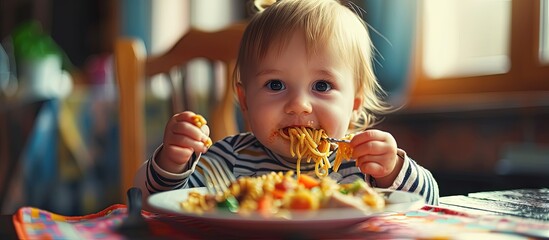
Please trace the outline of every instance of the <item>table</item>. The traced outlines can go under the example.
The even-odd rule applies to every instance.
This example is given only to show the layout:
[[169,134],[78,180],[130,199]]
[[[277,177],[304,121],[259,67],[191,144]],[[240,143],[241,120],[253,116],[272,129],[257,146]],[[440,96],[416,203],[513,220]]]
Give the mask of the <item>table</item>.
[[[477,228],[479,232],[472,231],[472,235],[460,236],[467,238],[480,239],[484,238],[497,239],[508,237],[515,239],[549,239],[549,188],[541,189],[520,189],[471,193],[467,195],[461,195],[442,197],[440,206],[426,206],[419,210],[413,210],[408,212],[385,215],[371,218],[353,227],[353,232],[336,233],[330,232],[326,235],[316,235],[312,238],[326,237],[359,239],[371,237],[376,238],[404,238],[435,238],[441,236],[436,234],[454,233],[462,229],[469,230]],[[215,229],[203,230],[209,228],[204,223],[186,219],[178,219],[168,216],[143,212],[145,218],[155,233],[159,231],[164,234],[184,234],[176,236],[193,238],[208,237],[205,232],[213,237],[223,236]],[[82,217],[89,220],[85,227],[90,227],[90,223],[104,217],[100,224],[113,227],[121,222],[127,215],[126,205],[116,204],[98,213]],[[17,238],[12,220],[12,215],[1,215],[0,220],[0,239],[13,239]],[[54,215],[38,209],[25,208],[25,211],[31,212],[41,219],[48,218]],[[491,222],[497,224],[498,228],[486,229]],[[408,229],[401,227],[405,225],[415,226],[415,229]],[[240,233],[239,238],[250,237]],[[293,239],[301,239],[300,235],[291,237]],[[59,219],[59,215],[52,217]],[[459,220],[461,224],[454,224]],[[72,221],[74,218],[66,217]],[[170,224],[169,219],[173,220]]]
[[541,189],[519,189],[470,193],[466,196],[462,195],[449,196],[440,198],[440,206],[447,207],[459,211],[473,213],[481,215],[506,215],[549,222],[549,188],[543,188]]

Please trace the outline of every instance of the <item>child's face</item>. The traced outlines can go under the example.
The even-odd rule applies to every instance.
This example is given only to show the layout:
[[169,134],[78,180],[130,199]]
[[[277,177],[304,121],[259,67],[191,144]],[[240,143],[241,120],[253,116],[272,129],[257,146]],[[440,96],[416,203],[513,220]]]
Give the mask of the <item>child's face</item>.
[[358,108],[361,100],[355,97],[355,87],[352,70],[345,61],[340,60],[325,47],[313,55],[307,56],[305,41],[301,34],[298,32],[293,34],[292,38],[279,54],[275,46],[258,65],[250,70],[249,77],[238,90],[239,99],[243,112],[248,120],[251,130],[261,143],[276,153],[291,158],[289,151],[289,142],[281,137],[278,133],[280,129],[297,126],[305,126],[317,129],[324,129],[330,137],[343,137],[348,129],[353,111]]

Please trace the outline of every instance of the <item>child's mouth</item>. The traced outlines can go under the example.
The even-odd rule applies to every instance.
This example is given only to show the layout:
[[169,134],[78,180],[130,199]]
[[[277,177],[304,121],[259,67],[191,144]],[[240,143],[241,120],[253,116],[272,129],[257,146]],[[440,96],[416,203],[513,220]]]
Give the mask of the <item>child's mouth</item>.
[[302,128],[308,129],[314,131],[315,129],[311,127],[297,126],[289,126],[291,127],[286,127],[279,129],[278,133],[279,133],[281,137],[285,139],[289,139],[290,137],[290,129],[300,128],[304,127]]
[[279,135],[285,139],[288,139],[289,137],[289,128],[291,127],[287,127],[279,129],[278,134],[279,132]]

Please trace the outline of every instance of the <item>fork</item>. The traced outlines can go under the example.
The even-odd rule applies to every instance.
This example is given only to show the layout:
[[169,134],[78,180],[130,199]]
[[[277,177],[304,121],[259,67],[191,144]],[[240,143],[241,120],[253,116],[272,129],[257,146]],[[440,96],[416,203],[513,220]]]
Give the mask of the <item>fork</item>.
[[135,187],[131,187],[127,192],[128,204],[127,202],[128,210],[128,215],[118,227],[116,231],[131,239],[145,239],[152,238],[150,230],[148,225],[145,219],[141,214],[142,208],[142,193],[140,189]]
[[341,142],[342,143],[349,143],[352,141],[350,140],[344,139],[340,139],[328,137],[324,137],[326,138],[322,138],[330,142],[335,143]]
[[198,166],[204,171],[204,175],[206,179],[206,187],[210,193],[218,195],[223,193],[229,189],[230,184],[236,180],[234,175],[225,165],[218,162],[214,160],[208,161],[203,159],[198,162]]

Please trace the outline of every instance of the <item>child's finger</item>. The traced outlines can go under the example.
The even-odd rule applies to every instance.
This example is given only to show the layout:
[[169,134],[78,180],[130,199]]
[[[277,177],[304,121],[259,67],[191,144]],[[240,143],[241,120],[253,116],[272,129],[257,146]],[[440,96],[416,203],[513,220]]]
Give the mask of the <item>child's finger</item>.
[[204,133],[202,138],[201,139],[201,140],[208,149],[212,144],[212,141],[210,137],[209,138],[210,130],[208,126],[209,125],[203,125],[201,128],[202,132]]
[[204,146],[208,148],[212,145],[212,141],[209,136],[209,129],[206,119],[202,116],[189,111],[185,111],[174,115],[172,118],[173,122],[171,131],[175,134],[182,134],[194,139],[199,140],[203,143]]
[[360,143],[375,140],[383,140],[386,138],[383,133],[382,131],[374,129],[370,129],[355,135],[353,137],[351,140],[351,144],[354,145],[358,143]]
[[204,134],[201,129],[197,128],[193,123],[192,123],[184,121],[180,122],[176,122],[171,125],[169,130],[175,134],[184,135],[197,139],[201,139],[201,135],[205,135]]
[[381,155],[369,155],[361,157],[356,160],[356,166],[360,168],[363,173],[375,175],[375,177],[382,177],[387,175],[391,173],[395,167],[396,163],[395,159],[392,154],[385,154]]
[[205,125],[201,127],[202,132],[207,136],[209,136],[210,132],[210,130],[208,126],[209,125]]
[[383,142],[377,141],[367,141],[369,142],[364,142],[354,146],[353,151],[353,158],[357,158],[361,156],[368,155],[381,155],[385,154],[389,151],[391,150],[387,144]]
[[357,166],[360,170],[362,173],[367,174],[375,178],[383,177],[388,175],[390,172],[388,174],[384,166],[379,163],[375,162],[369,162],[363,161],[365,162],[358,162],[357,160]]
[[169,144],[164,144],[162,151],[163,157],[163,159],[166,159],[170,161],[168,162],[172,162],[179,165],[184,164],[188,161],[194,152],[194,150],[190,148]]
[[174,135],[173,137],[170,137],[166,139],[166,143],[167,143],[171,145],[178,146],[184,148],[189,148],[194,150],[197,152],[204,152],[207,150],[207,146],[201,138],[197,139],[189,138],[191,137],[183,136],[184,137]]
[[355,135],[351,140],[351,145],[354,147],[363,143],[375,141],[376,142],[381,142],[385,143],[389,145],[394,145],[396,148],[396,141],[392,136],[392,135],[386,132],[380,130],[374,129],[370,129]]
[[189,111],[183,111],[185,112],[176,113],[176,114],[172,116],[172,119],[178,122],[186,121],[187,122],[192,122],[193,117],[197,115],[193,112]]

